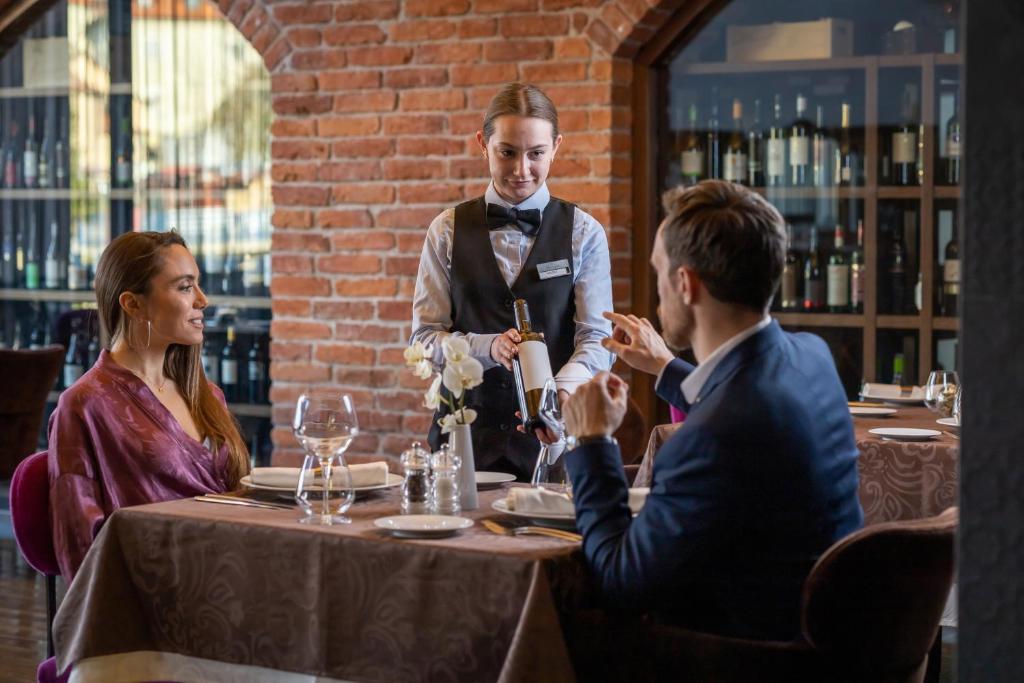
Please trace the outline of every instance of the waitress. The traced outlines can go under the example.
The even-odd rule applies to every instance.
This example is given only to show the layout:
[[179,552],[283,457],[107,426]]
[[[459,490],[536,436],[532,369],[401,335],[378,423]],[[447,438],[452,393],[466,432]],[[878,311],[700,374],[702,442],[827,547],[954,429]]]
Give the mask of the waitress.
[[[511,364],[519,340],[512,302],[518,298],[527,300],[534,329],[543,332],[561,398],[598,372],[610,369],[612,357],[599,342],[612,331],[601,313],[612,309],[610,262],[605,230],[593,217],[570,202],[552,197],[545,182],[562,140],[555,105],[538,87],[521,83],[508,83],[492,99],[476,137],[492,179],[484,195],[445,210],[430,224],[423,247],[413,305],[412,341],[432,345],[434,362],[439,366],[443,359],[441,342],[449,335],[462,337],[484,368],[483,384],[467,393],[466,405],[479,413],[472,429],[476,469],[508,472],[528,482],[540,448],[536,436],[516,431],[518,404]],[[437,450],[442,439],[437,420],[444,415],[444,404],[433,421],[428,441]]]

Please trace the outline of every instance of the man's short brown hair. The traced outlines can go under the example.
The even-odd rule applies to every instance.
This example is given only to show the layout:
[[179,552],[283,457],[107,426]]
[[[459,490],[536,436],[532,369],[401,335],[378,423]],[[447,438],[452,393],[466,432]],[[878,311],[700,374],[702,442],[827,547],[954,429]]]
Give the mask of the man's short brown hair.
[[731,182],[708,180],[691,187],[668,190],[663,197],[663,204],[667,215],[662,227],[662,238],[672,274],[682,265],[695,270],[709,292],[717,300],[761,311],[767,308],[778,286],[784,264],[785,250],[784,220],[776,208],[755,192]]

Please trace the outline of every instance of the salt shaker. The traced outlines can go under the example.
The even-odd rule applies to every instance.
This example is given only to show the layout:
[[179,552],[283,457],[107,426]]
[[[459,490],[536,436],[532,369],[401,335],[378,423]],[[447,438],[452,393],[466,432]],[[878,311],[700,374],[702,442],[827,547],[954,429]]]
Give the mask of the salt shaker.
[[430,453],[422,447],[421,442],[414,442],[410,448],[402,453],[401,462],[404,472],[404,479],[402,491],[401,514],[425,514],[430,512]]
[[458,515],[461,511],[458,479],[461,459],[449,449],[448,444],[443,444],[439,450],[433,454],[431,464],[432,468],[431,491],[431,507],[433,512],[440,515]]

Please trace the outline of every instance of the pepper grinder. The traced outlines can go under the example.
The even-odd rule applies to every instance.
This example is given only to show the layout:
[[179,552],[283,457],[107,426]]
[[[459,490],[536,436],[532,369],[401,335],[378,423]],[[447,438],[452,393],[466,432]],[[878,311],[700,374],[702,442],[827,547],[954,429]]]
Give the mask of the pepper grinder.
[[431,511],[430,490],[430,453],[422,447],[421,442],[413,442],[412,446],[401,454],[401,462],[404,472],[404,479],[402,491],[401,514],[427,514]]
[[431,486],[431,509],[435,514],[444,515],[458,515],[461,511],[458,479],[461,462],[460,457],[453,453],[447,444],[443,444],[439,450],[433,454],[431,465],[432,469]]

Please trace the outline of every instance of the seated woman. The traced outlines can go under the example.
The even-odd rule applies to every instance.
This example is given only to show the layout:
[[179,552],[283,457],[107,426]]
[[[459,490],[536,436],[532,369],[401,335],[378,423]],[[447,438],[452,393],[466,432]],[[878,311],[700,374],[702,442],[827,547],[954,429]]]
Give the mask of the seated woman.
[[57,558],[65,581],[71,581],[104,521],[117,508],[231,490],[249,470],[248,451],[218,387],[207,381],[200,360],[206,298],[200,288],[198,268],[183,239],[176,232],[131,232],[118,237],[105,248],[97,266],[95,287],[103,348],[96,364],[62,395],[49,423],[49,468],[52,529]]

